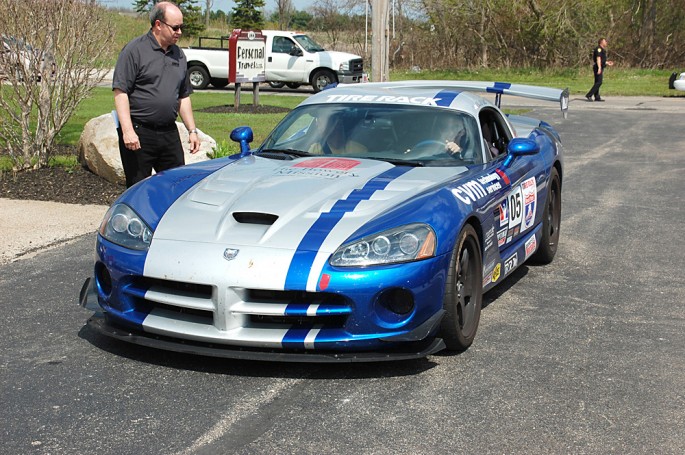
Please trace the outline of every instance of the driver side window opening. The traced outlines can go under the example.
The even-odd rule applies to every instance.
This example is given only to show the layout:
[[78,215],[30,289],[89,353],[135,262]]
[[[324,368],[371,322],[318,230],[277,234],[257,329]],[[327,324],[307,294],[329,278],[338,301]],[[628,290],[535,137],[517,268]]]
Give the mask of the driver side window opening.
[[480,112],[479,118],[487,160],[493,160],[506,155],[508,143],[511,139],[511,135],[499,113],[493,109],[485,109]]
[[277,53],[282,53],[289,54],[295,45],[293,41],[286,37],[274,36],[272,44],[272,52]]

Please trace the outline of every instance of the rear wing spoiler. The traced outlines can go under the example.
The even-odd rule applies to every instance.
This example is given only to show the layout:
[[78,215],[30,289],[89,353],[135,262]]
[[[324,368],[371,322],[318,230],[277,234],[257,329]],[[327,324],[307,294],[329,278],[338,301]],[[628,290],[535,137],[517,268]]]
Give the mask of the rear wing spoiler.
[[477,92],[494,93],[496,107],[501,108],[501,95],[509,95],[559,103],[563,117],[566,119],[569,105],[569,93],[568,88],[563,90],[554,88],[499,82],[471,81],[455,81],[447,80],[439,81],[418,81],[392,82],[394,88],[399,85],[414,88],[421,88],[450,89]]

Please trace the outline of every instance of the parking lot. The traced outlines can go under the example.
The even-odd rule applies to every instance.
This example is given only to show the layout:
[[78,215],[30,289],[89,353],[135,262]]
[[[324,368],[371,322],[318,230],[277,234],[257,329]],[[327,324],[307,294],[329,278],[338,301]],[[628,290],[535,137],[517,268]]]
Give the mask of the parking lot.
[[556,107],[534,106],[531,114],[552,123],[560,132],[565,148],[561,242],[551,266],[523,266],[486,298],[475,345],[460,355],[442,354],[411,362],[349,365],[310,365],[252,362],[196,357],[142,348],[102,338],[83,325],[90,313],[77,305],[79,287],[92,270],[94,236],[90,234],[34,256],[0,266],[0,438],[0,453],[73,454],[357,453],[383,454],[484,453],[685,454],[685,257],[683,253],[685,174],[685,98],[669,100],[667,109],[655,100],[596,103],[573,99],[568,119],[563,120]]

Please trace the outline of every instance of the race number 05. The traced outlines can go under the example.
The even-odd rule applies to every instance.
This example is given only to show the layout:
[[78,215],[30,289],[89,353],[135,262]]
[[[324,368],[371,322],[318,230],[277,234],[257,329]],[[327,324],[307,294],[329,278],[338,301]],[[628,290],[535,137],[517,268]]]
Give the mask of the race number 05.
[[510,193],[508,197],[509,213],[509,228],[512,228],[516,226],[520,225],[523,215],[523,201],[522,192],[520,186]]

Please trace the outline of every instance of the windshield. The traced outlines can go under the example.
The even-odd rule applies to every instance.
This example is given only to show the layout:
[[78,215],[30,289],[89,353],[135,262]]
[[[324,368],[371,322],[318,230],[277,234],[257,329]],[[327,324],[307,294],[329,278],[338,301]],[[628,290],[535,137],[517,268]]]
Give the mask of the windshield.
[[265,141],[260,151],[290,151],[316,155],[328,155],[385,160],[400,164],[404,162],[428,166],[458,166],[468,164],[479,164],[483,162],[480,136],[476,120],[468,114],[435,107],[362,104],[327,104],[302,106],[290,112]]
[[320,52],[326,50],[317,43],[311,38],[307,35],[297,35],[293,38],[308,52]]

